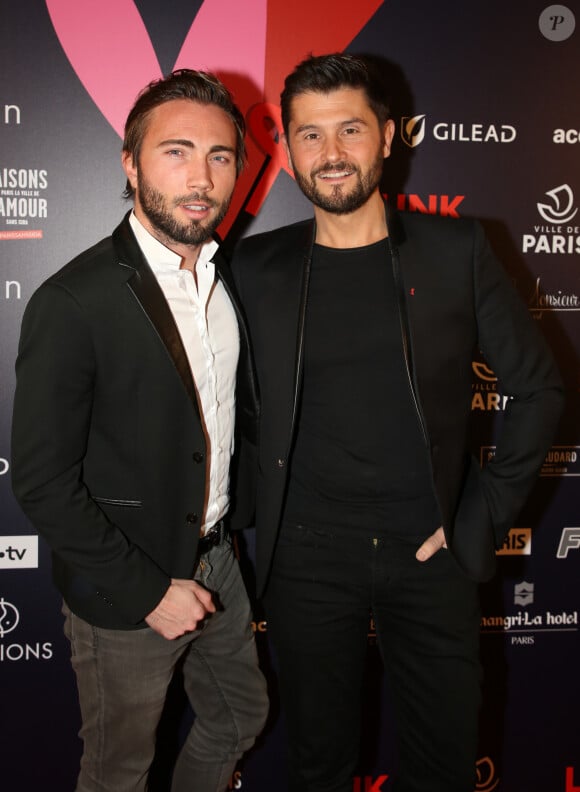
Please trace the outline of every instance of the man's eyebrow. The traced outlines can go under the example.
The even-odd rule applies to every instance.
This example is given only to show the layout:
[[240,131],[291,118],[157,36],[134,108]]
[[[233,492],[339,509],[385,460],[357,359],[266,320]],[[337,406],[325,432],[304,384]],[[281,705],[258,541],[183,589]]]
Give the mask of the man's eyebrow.
[[[182,146],[191,149],[195,148],[194,142],[188,139],[169,139],[161,141],[158,145],[158,147],[164,147],[170,145]],[[210,147],[210,153],[214,153],[220,151],[230,152],[236,154],[236,149],[230,145],[220,144],[216,144]]]
[[162,147],[168,145],[178,145],[190,148],[194,148],[194,145],[192,141],[187,139],[168,139],[160,142],[157,146]]
[[[353,118],[342,120],[335,124],[337,128],[350,125],[356,123],[362,124],[368,127],[368,122],[361,118],[357,117],[353,117]],[[296,133],[300,133],[306,131],[319,129],[321,125],[312,123],[310,124],[303,124],[296,128]]]
[[318,125],[312,124],[305,124],[298,126],[295,131],[295,134],[301,133],[305,131],[318,129]]
[[221,144],[214,144],[210,149],[210,153],[221,152],[229,152],[235,154],[236,152],[236,148],[229,145]]

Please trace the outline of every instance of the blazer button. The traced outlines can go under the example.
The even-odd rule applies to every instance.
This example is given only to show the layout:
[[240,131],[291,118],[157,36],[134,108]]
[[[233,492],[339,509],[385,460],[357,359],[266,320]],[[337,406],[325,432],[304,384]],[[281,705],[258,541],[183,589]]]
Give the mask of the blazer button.
[[186,518],[187,522],[191,524],[195,524],[198,520],[198,515],[195,513],[187,513]]
[[192,456],[194,461],[199,464],[200,463],[204,460],[204,454],[201,452],[197,451],[195,452],[194,452]]
[[277,466],[280,468],[284,468],[286,463],[286,460],[282,458],[279,458],[277,461]]

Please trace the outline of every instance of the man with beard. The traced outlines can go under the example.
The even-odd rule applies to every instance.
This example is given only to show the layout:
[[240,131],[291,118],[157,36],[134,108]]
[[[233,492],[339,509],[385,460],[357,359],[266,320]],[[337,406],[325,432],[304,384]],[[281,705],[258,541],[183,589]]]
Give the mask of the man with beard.
[[234,444],[235,389],[246,420],[242,431],[254,429],[256,404],[245,330],[228,272],[212,234],[226,213],[244,157],[244,120],[224,85],[211,74],[182,70],[149,85],[138,98],[126,121],[122,161],[135,207],[113,233],[49,278],[34,294],[24,314],[19,350],[13,428],[13,487],[22,508],[52,548],[54,581],[64,597],[65,626],[77,679],[84,746],[77,792],[134,792],[145,789],[154,754],[156,731],[174,670],[179,664],[196,719],[177,760],[172,786],[174,792],[224,792],[237,760],[253,743],[264,722],[267,708],[264,679],[258,668],[249,605],[225,520],[229,502],[229,467]]
[[[234,270],[250,330],[261,400],[257,474],[257,589],[264,596],[268,626],[278,656],[281,696],[289,731],[290,792],[351,792],[358,755],[361,694],[370,613],[391,687],[398,737],[397,792],[470,792],[474,789],[480,678],[478,655],[479,620],[477,583],[494,573],[494,545],[500,545],[527,496],[550,442],[561,407],[561,383],[550,353],[475,222],[422,215],[400,216],[386,208],[378,188],[384,160],[390,154],[394,128],[380,83],[364,61],[343,54],[307,58],[287,79],[281,98],[284,143],[298,186],[314,205],[314,219],[245,239],[235,255]],[[466,449],[473,353],[478,344],[510,397],[494,459],[482,471]]]

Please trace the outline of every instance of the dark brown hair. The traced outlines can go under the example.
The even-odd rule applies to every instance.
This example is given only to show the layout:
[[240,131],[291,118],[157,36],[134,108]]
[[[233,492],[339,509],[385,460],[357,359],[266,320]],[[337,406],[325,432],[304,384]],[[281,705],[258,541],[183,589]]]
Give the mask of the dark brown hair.
[[[123,151],[130,155],[134,163],[138,163],[142,142],[146,132],[151,113],[158,106],[171,100],[188,99],[203,104],[219,106],[230,118],[236,131],[236,169],[238,176],[244,166],[246,158],[244,138],[245,132],[245,123],[243,115],[234,102],[231,94],[222,82],[214,75],[207,72],[180,68],[162,79],[150,82],[140,93],[127,118],[124,134]],[[134,190],[128,182],[123,196],[130,198],[134,195]]]
[[382,128],[390,116],[389,103],[385,93],[382,81],[374,65],[361,58],[341,53],[334,53],[320,56],[311,56],[300,63],[286,79],[284,88],[281,94],[281,112],[284,131],[287,135],[291,114],[291,103],[293,98],[307,92],[326,93],[343,88],[362,89],[370,107],[377,118],[379,124]]

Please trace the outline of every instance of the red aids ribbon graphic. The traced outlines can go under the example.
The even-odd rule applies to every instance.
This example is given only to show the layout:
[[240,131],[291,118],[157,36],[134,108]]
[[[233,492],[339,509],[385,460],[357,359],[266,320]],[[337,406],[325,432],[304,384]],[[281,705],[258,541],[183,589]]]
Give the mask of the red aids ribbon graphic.
[[292,175],[281,141],[282,131],[281,115],[279,106],[271,103],[261,103],[251,108],[247,115],[248,132],[263,153],[268,157],[265,169],[259,183],[252,193],[245,207],[246,211],[255,216],[282,169]]

